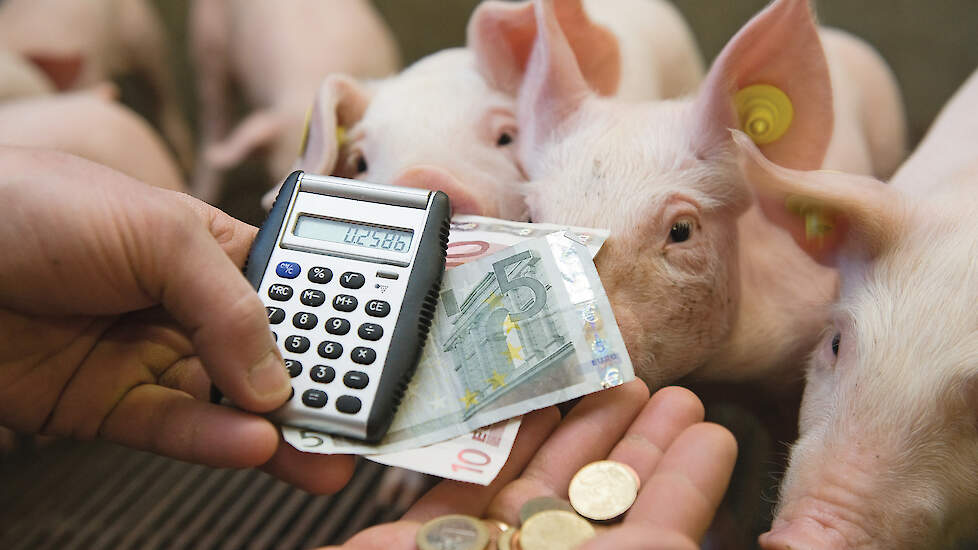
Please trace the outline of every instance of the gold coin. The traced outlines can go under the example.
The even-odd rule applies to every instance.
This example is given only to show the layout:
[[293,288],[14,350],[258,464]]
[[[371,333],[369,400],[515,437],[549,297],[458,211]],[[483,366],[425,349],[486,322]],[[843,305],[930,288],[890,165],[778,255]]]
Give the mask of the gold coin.
[[563,510],[571,512],[575,512],[569,501],[553,497],[537,497],[526,502],[520,509],[519,516],[522,525],[531,517],[540,512],[548,510]]
[[510,527],[501,533],[497,540],[497,550],[515,550],[513,544],[514,536],[518,533],[518,529],[514,527]]
[[628,510],[636,499],[639,486],[639,477],[631,467],[618,462],[606,460],[591,463],[580,469],[572,479],[567,493],[573,507],[581,516],[597,521],[614,519]]
[[421,550],[484,550],[489,543],[489,531],[480,519],[466,515],[447,515],[430,520],[421,527],[416,536],[416,543]]
[[586,541],[595,536],[595,530],[588,521],[574,513],[562,510],[548,510],[533,515],[522,527],[519,533],[519,545],[524,550],[571,550]]

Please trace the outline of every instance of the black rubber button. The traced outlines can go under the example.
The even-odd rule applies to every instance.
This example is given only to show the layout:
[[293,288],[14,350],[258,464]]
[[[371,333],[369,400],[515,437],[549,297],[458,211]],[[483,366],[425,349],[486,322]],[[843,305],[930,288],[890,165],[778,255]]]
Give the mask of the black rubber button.
[[390,304],[381,300],[372,300],[366,303],[365,310],[368,315],[375,317],[386,317],[390,312]]
[[343,352],[343,346],[337,342],[329,341],[322,341],[319,345],[317,349],[319,356],[329,359],[334,359],[339,358]]
[[318,267],[318,266],[310,269],[307,276],[309,281],[314,283],[323,284],[327,283],[331,280],[333,275],[331,270],[325,267]]
[[302,371],[302,365],[299,361],[292,359],[286,359],[284,362],[286,368],[290,376],[290,377],[294,378],[300,375]]
[[351,312],[356,309],[358,302],[354,296],[343,294],[337,294],[333,300],[333,306],[336,310],[344,312]]
[[317,315],[307,312],[298,312],[293,317],[293,323],[295,327],[302,329],[311,329],[315,327],[318,321]]
[[340,277],[340,283],[342,287],[353,289],[358,289],[364,286],[365,282],[365,278],[363,274],[355,272],[345,272]]
[[376,358],[376,352],[370,348],[357,346],[351,351],[351,358],[354,362],[359,364],[368,365],[374,362]]
[[313,389],[308,389],[302,395],[302,402],[309,407],[317,408],[321,408],[325,406],[328,399],[327,395],[324,391]]
[[337,398],[336,406],[338,411],[349,414],[355,414],[360,411],[362,404],[359,398],[353,396],[345,395]]
[[268,306],[266,309],[268,320],[270,324],[279,324],[285,319],[286,315],[284,310],[276,307]]
[[272,331],[273,340],[277,342],[278,338],[278,336],[276,332]]
[[309,349],[310,345],[309,339],[303,336],[293,335],[285,339],[285,346],[286,350],[293,353],[303,353]]
[[328,318],[324,324],[325,329],[328,333],[336,335],[345,335],[350,331],[351,325],[348,320],[336,317]]
[[335,371],[332,367],[324,365],[315,365],[310,371],[310,376],[313,381],[323,383],[329,383],[333,381],[335,377]]
[[317,307],[323,304],[326,298],[325,295],[322,291],[311,289],[305,289],[300,296],[300,302],[305,305],[312,307]]
[[293,290],[290,286],[282,284],[272,284],[268,290],[268,296],[272,299],[278,301],[287,301],[293,296]]
[[383,328],[379,325],[371,323],[363,323],[358,329],[358,335],[363,339],[373,341],[379,340],[383,335]]
[[349,371],[343,376],[343,381],[346,386],[355,389],[363,389],[369,384],[369,378],[366,373],[358,371]]

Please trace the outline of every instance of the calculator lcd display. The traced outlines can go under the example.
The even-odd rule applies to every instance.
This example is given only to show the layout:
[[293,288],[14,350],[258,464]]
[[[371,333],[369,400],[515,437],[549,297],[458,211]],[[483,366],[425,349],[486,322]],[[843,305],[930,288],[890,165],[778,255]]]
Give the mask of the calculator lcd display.
[[413,237],[413,232],[409,230],[376,226],[335,219],[310,216],[299,214],[294,230],[295,236],[374,249],[405,253],[409,251]]

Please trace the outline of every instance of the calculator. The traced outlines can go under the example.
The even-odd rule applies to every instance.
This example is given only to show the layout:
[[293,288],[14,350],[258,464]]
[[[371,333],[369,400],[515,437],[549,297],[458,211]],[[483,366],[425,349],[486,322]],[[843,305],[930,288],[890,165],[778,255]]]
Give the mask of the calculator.
[[244,272],[265,304],[270,325],[291,377],[293,392],[287,403],[268,416],[279,423],[335,434],[376,443],[387,431],[416,366],[434,315],[445,265],[449,233],[450,203],[445,192],[390,186],[296,171],[286,179],[251,249]]

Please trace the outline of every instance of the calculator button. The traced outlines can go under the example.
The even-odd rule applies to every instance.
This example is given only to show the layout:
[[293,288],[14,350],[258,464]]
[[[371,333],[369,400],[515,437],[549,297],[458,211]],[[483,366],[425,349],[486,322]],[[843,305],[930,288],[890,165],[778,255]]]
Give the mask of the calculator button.
[[300,274],[301,270],[300,266],[297,263],[284,261],[278,264],[276,268],[276,274],[281,277],[291,279],[295,278]]
[[375,317],[386,317],[390,312],[390,304],[381,300],[371,300],[365,305],[365,310],[368,315]]
[[309,339],[302,336],[294,335],[288,337],[285,341],[285,347],[289,352],[298,353],[302,353],[308,350],[310,346],[310,342]]
[[332,367],[323,365],[315,365],[310,371],[310,376],[313,381],[323,383],[329,383],[333,381],[335,377],[335,371]]
[[305,305],[315,307],[322,305],[325,301],[325,295],[322,291],[311,289],[305,289],[300,296],[300,302]]
[[293,323],[295,327],[302,329],[311,329],[315,327],[318,321],[317,315],[306,312],[298,312],[293,317]]
[[333,302],[333,307],[337,310],[345,312],[351,312],[356,309],[358,302],[356,298],[352,296],[343,294],[339,294],[334,297]]
[[336,335],[342,335],[346,334],[350,331],[351,325],[348,320],[336,317],[331,317],[325,323],[325,328],[328,333]]
[[302,402],[309,407],[317,408],[321,408],[325,406],[327,402],[327,395],[324,391],[313,389],[308,389],[302,395]]
[[376,353],[372,348],[360,347],[358,346],[353,349],[351,353],[351,359],[356,363],[368,365],[374,362],[376,358]]
[[278,301],[287,301],[293,296],[293,290],[290,286],[282,284],[272,284],[268,290],[268,296],[272,299]]
[[321,267],[317,266],[310,269],[307,276],[308,280],[313,283],[326,284],[331,280],[333,275],[331,270],[325,267]]
[[362,339],[374,341],[379,340],[383,335],[383,328],[379,325],[371,323],[363,323],[358,329],[358,334]]
[[343,381],[346,386],[355,389],[362,389],[366,387],[369,382],[369,378],[366,373],[358,371],[349,371],[343,376]]
[[343,349],[342,345],[336,342],[328,341],[324,341],[319,344],[317,350],[319,355],[324,358],[331,359],[339,358],[343,354]]
[[286,359],[284,362],[290,377],[294,378],[300,375],[302,371],[302,365],[299,361],[291,359]]
[[286,315],[284,310],[280,308],[270,306],[266,308],[267,315],[270,324],[279,324],[284,320]]
[[337,410],[344,413],[351,414],[355,414],[360,411],[362,404],[359,398],[353,396],[345,395],[338,398],[336,404]]
[[340,278],[340,283],[344,288],[357,289],[363,287],[365,280],[364,275],[354,272],[345,272]]
[[273,340],[277,342],[278,338],[278,337],[277,333],[273,331],[272,333],[273,339]]

